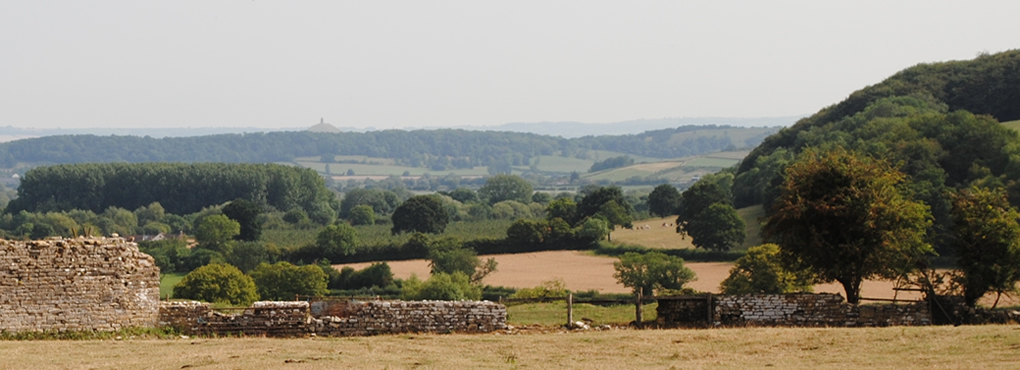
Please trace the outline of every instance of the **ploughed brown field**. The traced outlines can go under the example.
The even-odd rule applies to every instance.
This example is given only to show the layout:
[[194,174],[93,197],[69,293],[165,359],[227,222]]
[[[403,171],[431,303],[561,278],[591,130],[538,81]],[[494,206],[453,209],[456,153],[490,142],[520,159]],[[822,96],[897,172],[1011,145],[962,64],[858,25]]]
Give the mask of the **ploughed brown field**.
[[[487,285],[512,287],[516,288],[535,287],[543,282],[559,278],[563,279],[567,288],[573,291],[597,290],[604,293],[626,293],[631,291],[617,282],[613,275],[613,263],[618,259],[610,257],[595,256],[579,251],[549,251],[529,253],[480,256],[484,259],[495,258],[498,263],[497,270],[483,281]],[[691,262],[684,264],[696,273],[698,280],[688,285],[699,291],[720,293],[719,285],[728,275],[734,263],[728,262]],[[915,299],[921,296],[915,292],[897,292],[893,290],[895,281],[870,280],[862,283],[862,297],[869,298],[896,299]],[[427,260],[388,261],[395,278],[405,279],[414,274],[423,279],[427,279],[430,271]],[[816,285],[813,291],[844,294],[842,286],[836,283]],[[1020,301],[1014,297],[1003,297],[999,305],[1018,305]],[[372,263],[358,263],[345,265],[333,265],[338,269],[347,266],[357,269],[365,268]],[[995,299],[994,295],[988,295],[981,302],[989,307]]]

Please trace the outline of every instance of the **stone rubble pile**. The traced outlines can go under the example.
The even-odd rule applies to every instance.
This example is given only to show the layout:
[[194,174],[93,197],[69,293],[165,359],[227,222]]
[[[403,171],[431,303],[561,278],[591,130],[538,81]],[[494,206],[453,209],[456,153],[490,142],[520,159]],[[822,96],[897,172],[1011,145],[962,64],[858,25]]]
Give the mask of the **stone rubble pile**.
[[18,332],[27,331],[75,331],[86,330],[111,331],[127,327],[151,327],[157,323],[159,302],[159,270],[152,257],[140,252],[136,244],[121,238],[83,238],[72,239],[53,238],[35,241],[0,241],[0,331]]

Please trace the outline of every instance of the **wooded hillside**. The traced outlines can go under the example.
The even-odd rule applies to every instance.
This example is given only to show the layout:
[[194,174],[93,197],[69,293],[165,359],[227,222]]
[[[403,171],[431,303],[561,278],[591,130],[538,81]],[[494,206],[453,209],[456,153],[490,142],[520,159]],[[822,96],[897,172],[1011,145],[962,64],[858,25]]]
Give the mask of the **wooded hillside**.
[[764,203],[767,208],[775,199],[787,165],[806,148],[830,149],[844,148],[888,161],[908,176],[907,184],[913,197],[929,206],[936,221],[931,231],[932,242],[943,247],[948,239],[946,230],[950,222],[949,194],[953,191],[972,186],[1006,188],[1012,205],[1020,205],[1020,138],[1016,132],[998,122],[1020,119],[1020,49],[993,55],[983,55],[973,60],[918,65],[900,72],[880,83],[857,91],[841,103],[828,107],[767,139],[739,164],[733,183],[733,195],[737,208]]

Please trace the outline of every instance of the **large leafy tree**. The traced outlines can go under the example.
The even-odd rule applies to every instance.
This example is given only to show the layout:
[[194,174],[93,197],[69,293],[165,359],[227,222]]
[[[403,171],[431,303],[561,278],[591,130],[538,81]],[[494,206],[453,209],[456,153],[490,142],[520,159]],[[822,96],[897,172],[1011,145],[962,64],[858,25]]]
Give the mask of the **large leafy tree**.
[[997,292],[996,305],[1002,293],[1014,291],[1017,283],[1020,279],[1020,215],[1009,203],[1005,191],[1001,189],[990,189],[970,188],[957,193],[952,199],[953,233],[955,237],[952,244],[957,254],[957,266],[963,273],[962,279],[965,302],[971,306],[988,291]]
[[640,290],[645,294],[651,294],[655,291],[666,289],[673,290],[681,290],[686,283],[696,280],[696,274],[684,265],[684,260],[679,257],[666,255],[660,252],[651,252],[643,254],[630,252],[620,257],[619,261],[613,263],[615,271],[613,276],[623,285],[633,289],[636,294]]
[[316,239],[316,244],[320,256],[331,259],[338,260],[345,256],[355,254],[358,241],[357,230],[349,224],[342,222],[337,223],[326,227],[319,232]]
[[649,211],[654,215],[665,217],[676,215],[679,209],[682,197],[680,192],[673,185],[667,184],[663,184],[655,187],[649,195],[648,198]]
[[678,224],[695,219],[697,215],[710,206],[715,203],[731,203],[725,192],[717,183],[703,181],[699,181],[685,191],[682,195],[679,210]]
[[240,233],[241,228],[239,223],[221,214],[217,214],[204,217],[200,222],[196,234],[196,238],[201,247],[227,254],[230,252],[230,241]]
[[233,220],[238,222],[240,226],[240,231],[235,239],[247,241],[256,241],[261,237],[262,229],[262,225],[259,219],[261,208],[258,204],[244,199],[236,199],[223,207],[222,211],[224,215]]
[[431,274],[446,274],[461,273],[469,277],[472,283],[477,283],[496,270],[497,264],[496,260],[492,258],[482,261],[474,250],[463,246],[461,242],[454,238],[445,238],[437,240],[426,240],[428,251],[427,257],[430,261]]
[[726,192],[717,183],[701,180],[683,193],[681,197],[677,221],[676,231],[685,237],[691,236],[693,244],[698,247],[715,250],[727,250],[743,242],[746,236],[744,230],[745,224],[731,204]]
[[575,217],[581,222],[585,219],[595,216],[607,220],[611,231],[617,225],[628,227],[632,226],[632,218],[631,213],[634,207],[625,198],[620,187],[614,186],[608,187],[598,187],[585,196],[577,206],[577,213]]
[[531,202],[533,191],[533,187],[527,180],[515,175],[498,174],[489,178],[483,186],[479,189],[478,194],[482,198],[487,200],[490,205],[509,200],[515,201],[526,204]]
[[837,281],[844,287],[848,302],[857,303],[860,297],[860,286],[863,280],[876,277],[894,278],[912,270],[924,255],[932,252],[931,246],[924,241],[925,231],[931,223],[928,207],[907,197],[900,189],[905,176],[885,162],[841,149],[822,152],[811,149],[804,152],[787,170],[780,197],[768,211],[763,229],[766,239],[780,245],[782,256],[799,265],[812,268],[821,281]]
[[679,224],[678,229],[682,235],[690,235],[694,246],[712,250],[725,251],[744,242],[745,238],[745,223],[732,206],[726,203],[719,202],[712,204],[700,212],[689,221]]
[[398,207],[394,212],[392,216],[392,221],[393,225],[390,231],[394,234],[398,234],[404,232],[409,232],[432,233],[437,234],[442,232],[450,221],[450,217],[439,197],[435,195],[419,195],[410,198]]

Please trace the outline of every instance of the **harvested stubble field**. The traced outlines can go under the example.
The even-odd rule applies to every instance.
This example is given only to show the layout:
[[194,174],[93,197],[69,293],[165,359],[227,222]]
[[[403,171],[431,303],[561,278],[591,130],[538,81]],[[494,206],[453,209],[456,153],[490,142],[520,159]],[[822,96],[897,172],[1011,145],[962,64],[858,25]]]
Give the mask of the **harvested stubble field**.
[[[610,257],[596,256],[577,251],[550,251],[530,253],[483,256],[483,258],[495,257],[498,262],[498,270],[485,279],[485,283],[494,286],[504,286],[520,288],[537,286],[543,282],[559,278],[563,279],[567,288],[574,291],[597,290],[604,293],[629,293],[630,289],[618,283],[614,277],[613,263],[618,259]],[[729,262],[694,262],[684,264],[697,274],[698,280],[687,285],[699,291],[718,293],[720,283],[728,276],[733,264]],[[388,261],[394,276],[405,280],[413,274],[424,280],[429,276],[428,260]],[[892,289],[895,283],[891,281],[865,281],[862,287],[863,296],[871,298],[892,298],[895,293]],[[816,292],[842,293],[842,287],[837,284],[823,284],[815,287]],[[338,269],[348,265],[358,270],[367,267],[371,263],[359,263],[347,265],[334,265]],[[900,292],[897,298],[914,298],[910,294]]]
[[556,331],[544,335],[454,334],[390,335],[373,337],[280,339],[254,338],[198,338],[169,340],[79,341],[0,341],[1,368],[64,369],[217,368],[233,369],[406,368],[573,368],[598,369],[643,368],[1017,368],[1020,364],[1020,329],[1016,326],[963,326],[958,327],[903,327],[840,329],[826,328],[743,328],[684,330],[619,330],[565,333]]
[[[618,260],[612,257],[596,256],[577,251],[549,251],[531,253],[482,256],[484,258],[495,258],[498,262],[498,270],[485,279],[484,284],[520,288],[539,286],[543,282],[558,278],[563,279],[567,288],[573,291],[597,290],[603,293],[627,293],[631,290],[618,283],[614,277],[613,262]],[[720,293],[719,284],[728,276],[733,264],[729,262],[691,262],[684,264],[696,273],[698,280],[687,285],[697,291]],[[877,280],[867,280],[862,285],[862,297],[885,299],[917,299],[921,296],[916,292],[895,292],[895,281]],[[428,260],[388,261],[395,278],[405,279],[414,274],[423,280],[429,276]],[[815,285],[814,291],[821,293],[834,293],[845,294],[842,286],[837,283]],[[1011,306],[1020,304],[1020,298],[1004,296],[1000,301],[999,306]],[[371,263],[359,263],[346,265],[334,265],[338,269],[348,265],[358,270],[367,267]],[[988,294],[979,303],[990,307],[995,298],[994,294]]]

